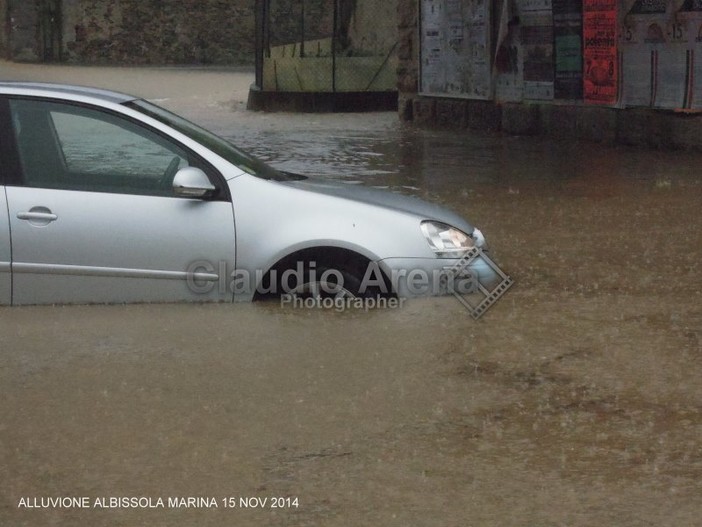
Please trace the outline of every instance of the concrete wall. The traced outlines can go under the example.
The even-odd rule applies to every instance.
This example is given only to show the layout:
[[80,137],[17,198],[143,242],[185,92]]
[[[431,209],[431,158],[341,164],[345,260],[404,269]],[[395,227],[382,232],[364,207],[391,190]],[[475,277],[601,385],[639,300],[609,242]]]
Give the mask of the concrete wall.
[[618,108],[576,103],[543,102],[503,103],[498,102],[422,96],[418,95],[419,75],[419,63],[418,0],[398,0],[397,18],[399,31],[398,64],[399,117],[420,127],[497,132],[518,135],[543,135],[566,139],[594,141],[609,144],[621,144],[656,148],[702,150],[702,113],[661,110],[642,108]]
[[702,115],[697,113],[683,113],[644,109],[622,109],[597,106],[524,103],[509,103],[499,104],[487,101],[424,97],[410,97],[405,93],[405,102],[409,107],[399,114],[402,119],[411,121],[419,127],[486,132],[500,132],[513,135],[541,135],[570,140],[582,140],[607,144],[619,144],[664,149],[681,149],[702,150]]
[[419,46],[418,23],[418,9],[417,0],[398,0],[397,5],[398,37],[397,53],[398,99],[398,106],[401,119],[408,121],[413,121],[413,103],[418,91],[419,71]]

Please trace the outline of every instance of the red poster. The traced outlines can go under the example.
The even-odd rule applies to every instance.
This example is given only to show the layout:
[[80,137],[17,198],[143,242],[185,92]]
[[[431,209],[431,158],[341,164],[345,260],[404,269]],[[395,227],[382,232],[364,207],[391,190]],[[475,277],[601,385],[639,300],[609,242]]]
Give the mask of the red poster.
[[617,27],[617,0],[584,0],[583,4],[584,66],[584,98],[586,102],[598,104],[615,104],[618,98]]

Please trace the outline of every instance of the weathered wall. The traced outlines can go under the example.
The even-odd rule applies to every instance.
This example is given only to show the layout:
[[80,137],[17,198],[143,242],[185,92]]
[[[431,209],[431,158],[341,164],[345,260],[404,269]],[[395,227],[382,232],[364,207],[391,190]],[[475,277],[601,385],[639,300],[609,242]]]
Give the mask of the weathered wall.
[[646,108],[632,108],[599,106],[570,101],[557,103],[533,101],[519,103],[424,96],[418,95],[419,85],[420,47],[418,25],[419,0],[398,0],[399,45],[398,50],[398,82],[400,118],[422,127],[434,127],[446,129],[500,132],[518,135],[545,135],[564,139],[585,140],[613,144],[621,144],[668,149],[689,149],[702,150],[702,112],[674,111]]
[[0,0],[0,58],[7,58],[9,55],[9,42],[8,38],[9,30],[8,32],[9,19],[7,15],[8,13],[8,7],[7,0]]
[[413,102],[417,95],[419,75],[419,58],[418,11],[417,0],[398,0],[397,5],[398,37],[397,56],[398,64],[397,68],[398,82],[398,106],[401,119],[408,121],[413,120]]
[[17,61],[30,61],[37,60],[39,56],[39,45],[37,37],[39,20],[38,17],[38,7],[37,2],[30,0],[6,0],[8,7],[6,14],[7,23],[5,27],[7,33],[5,38],[7,42],[8,56]]
[[[254,0],[53,0],[60,6],[61,52],[54,55],[53,60],[63,59],[71,62],[137,64],[248,64],[254,61]],[[9,3],[12,22],[9,38],[11,42],[11,57],[15,60],[37,61],[46,58],[42,51],[45,42],[39,14],[51,0],[1,0]]]
[[166,63],[193,63],[216,64],[249,63],[253,61],[254,23],[253,1],[245,0],[102,0],[95,1],[76,0],[64,0],[64,39],[68,60],[86,62],[110,62],[143,64]]
[[267,44],[272,47],[305,41],[312,41],[331,37],[333,30],[333,0],[304,0],[304,12],[302,0],[271,0],[270,6]]
[[[663,149],[677,149],[702,150],[702,113],[681,113],[639,108],[624,109],[584,105],[558,105],[543,103],[506,103],[500,104],[489,101],[414,96],[404,99],[411,113],[409,120],[420,127],[487,132],[501,132],[513,135],[541,135],[568,140],[582,140],[607,144],[618,144]],[[401,118],[407,119],[407,115],[401,114]]]
[[352,54],[374,56],[382,55],[386,56],[395,49],[398,37],[398,32],[396,20],[397,0],[385,0],[381,3],[374,0],[356,0],[353,10],[350,14],[347,33]]

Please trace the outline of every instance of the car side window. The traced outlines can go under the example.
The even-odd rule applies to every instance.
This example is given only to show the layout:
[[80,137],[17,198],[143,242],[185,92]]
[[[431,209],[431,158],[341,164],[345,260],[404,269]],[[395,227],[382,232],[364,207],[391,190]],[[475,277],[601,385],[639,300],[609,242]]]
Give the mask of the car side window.
[[70,104],[22,99],[10,100],[12,120],[24,176],[25,185],[34,187],[163,196],[173,196],[172,181],[178,169],[192,164],[197,165],[183,148],[149,129],[109,112]]

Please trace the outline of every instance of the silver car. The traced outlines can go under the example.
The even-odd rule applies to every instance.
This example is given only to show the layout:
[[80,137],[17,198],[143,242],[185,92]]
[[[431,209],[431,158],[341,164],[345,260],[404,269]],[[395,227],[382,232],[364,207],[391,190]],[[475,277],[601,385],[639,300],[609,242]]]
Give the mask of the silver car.
[[[98,303],[249,300],[285,294],[360,297],[371,295],[413,296],[445,293],[445,274],[470,248],[486,248],[481,232],[452,212],[418,199],[365,187],[315,179],[277,171],[207,131],[147,101],[114,92],[75,86],[0,82],[0,304]],[[490,281],[495,273],[478,257],[463,272],[463,279]]]

